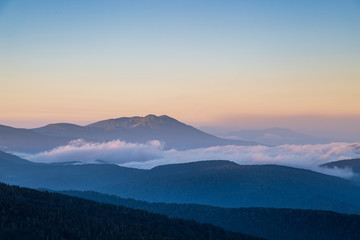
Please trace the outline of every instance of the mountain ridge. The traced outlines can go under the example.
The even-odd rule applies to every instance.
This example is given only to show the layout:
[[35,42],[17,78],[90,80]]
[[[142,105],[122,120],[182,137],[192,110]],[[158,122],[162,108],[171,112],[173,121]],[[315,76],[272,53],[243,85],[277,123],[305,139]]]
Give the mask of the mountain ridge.
[[248,141],[253,141],[261,143],[275,146],[287,144],[301,144],[299,145],[308,144],[324,144],[336,141],[333,139],[317,137],[306,134],[300,133],[291,129],[287,128],[277,127],[270,127],[272,128],[256,129],[242,130],[226,132],[227,133],[220,134],[223,138],[238,139]]
[[44,151],[67,144],[72,140],[81,139],[94,142],[103,142],[115,140],[120,140],[132,143],[145,143],[152,140],[158,140],[164,143],[164,149],[176,149],[181,150],[214,146],[234,145],[249,146],[258,145],[258,143],[246,141],[223,139],[207,133],[177,120],[166,115],[158,116],[151,114],[144,117],[134,116],[136,117],[124,117],[99,121],[83,126],[70,123],[57,123],[49,124],[39,128],[27,129],[21,129],[3,126],[0,130],[0,149],[9,151],[30,153]]
[[0,150],[18,152],[23,152],[32,153],[54,148],[54,147],[67,144],[71,139],[71,138],[63,136],[59,136],[55,137],[56,136],[45,135],[37,132],[31,129],[19,128],[9,127],[11,126],[0,125]]

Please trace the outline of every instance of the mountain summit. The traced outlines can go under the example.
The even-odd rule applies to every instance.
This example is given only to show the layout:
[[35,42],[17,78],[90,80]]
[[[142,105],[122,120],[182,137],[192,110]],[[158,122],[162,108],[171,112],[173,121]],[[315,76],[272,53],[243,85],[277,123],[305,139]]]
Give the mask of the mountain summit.
[[87,127],[94,128],[98,128],[106,130],[112,130],[122,128],[132,128],[143,127],[152,128],[154,129],[172,125],[173,126],[177,125],[181,125],[188,126],[178,121],[177,120],[166,115],[157,116],[152,114],[149,114],[148,116],[142,117],[137,116],[133,117],[123,117],[115,119],[110,119],[101,121],[88,125],[87,126]]
[[157,116],[152,114],[142,117],[137,116],[133,117],[125,117],[100,121],[86,126],[85,127],[92,130],[103,130],[103,136],[107,136],[107,140],[118,139],[124,140],[130,142],[144,143],[150,140],[158,140],[164,142],[166,148],[187,149],[203,147],[207,147],[221,145],[256,145],[256,143],[238,140],[229,140],[220,138],[201,131],[189,125],[187,125],[177,120],[166,115]]

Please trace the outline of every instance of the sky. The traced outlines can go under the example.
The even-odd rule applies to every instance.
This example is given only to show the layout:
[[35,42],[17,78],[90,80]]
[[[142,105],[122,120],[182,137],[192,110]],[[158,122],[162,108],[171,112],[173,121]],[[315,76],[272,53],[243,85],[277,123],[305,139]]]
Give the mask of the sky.
[[108,1],[52,0],[15,1],[0,0],[0,124],[21,127],[36,127],[52,122],[70,122],[83,124],[104,119],[126,116],[143,116],[151,113],[160,115],[165,114],[196,126],[229,127],[236,129],[275,127],[289,127],[309,133],[314,132],[321,135],[360,136],[360,0],[216,0],[161,0]]

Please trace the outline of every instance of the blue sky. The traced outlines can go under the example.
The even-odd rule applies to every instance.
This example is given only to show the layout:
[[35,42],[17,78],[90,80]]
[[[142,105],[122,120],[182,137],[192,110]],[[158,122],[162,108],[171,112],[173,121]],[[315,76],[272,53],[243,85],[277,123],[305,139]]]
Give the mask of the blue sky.
[[338,52],[349,54],[354,48],[358,49],[360,14],[360,1],[337,0],[311,1],[185,1],[34,1],[8,1],[3,4],[0,17],[2,42],[8,46],[6,53],[21,61],[36,55],[47,57],[51,54],[65,58],[74,57],[79,61],[101,64],[102,60],[95,61],[85,56],[96,56],[105,57],[105,63],[121,62],[122,58],[117,54],[131,55],[137,57],[148,57],[142,61],[166,62],[171,56],[183,57],[174,62],[180,64],[190,60],[186,57],[195,57],[194,61],[205,61],[197,54],[202,54],[206,57],[221,57],[231,61],[239,59],[240,53],[253,60],[260,56],[276,60],[275,51],[280,61],[283,57],[292,59],[305,58],[311,50],[325,55]]

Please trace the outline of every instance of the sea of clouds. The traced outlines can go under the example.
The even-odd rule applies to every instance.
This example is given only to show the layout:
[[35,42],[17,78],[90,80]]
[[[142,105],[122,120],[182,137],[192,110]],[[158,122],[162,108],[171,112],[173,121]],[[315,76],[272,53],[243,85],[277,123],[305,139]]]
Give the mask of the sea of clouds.
[[159,165],[207,160],[228,160],[233,161],[239,164],[276,164],[312,170],[332,175],[349,178],[355,174],[349,169],[331,169],[319,167],[320,164],[338,160],[356,158],[360,157],[360,143],[349,143],[339,142],[327,144],[307,145],[285,145],[273,147],[265,146],[217,146],[205,148],[200,148],[180,151],[175,149],[165,150],[162,142],[156,140],[150,141],[144,144],[134,143],[129,143],[119,140],[97,143],[78,139],[71,142],[67,145],[33,155],[28,155],[27,159],[34,162],[48,163],[76,161],[81,164],[106,162],[128,167],[148,169]]

